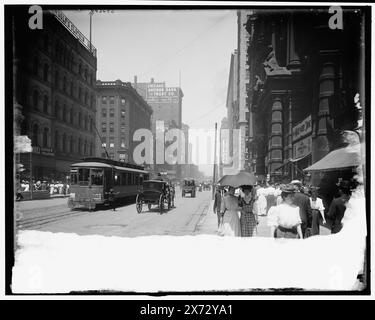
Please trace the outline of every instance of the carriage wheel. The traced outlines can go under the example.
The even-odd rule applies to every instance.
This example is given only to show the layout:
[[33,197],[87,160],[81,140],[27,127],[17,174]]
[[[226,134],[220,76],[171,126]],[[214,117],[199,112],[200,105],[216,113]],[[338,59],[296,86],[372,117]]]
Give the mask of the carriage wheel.
[[164,206],[164,200],[163,196],[160,196],[159,202],[159,206],[160,214],[164,213],[163,212]]
[[151,211],[152,205],[150,204],[148,204],[148,210]]
[[141,213],[142,211],[142,202],[139,196],[140,195],[137,195],[136,202],[136,208],[138,213]]

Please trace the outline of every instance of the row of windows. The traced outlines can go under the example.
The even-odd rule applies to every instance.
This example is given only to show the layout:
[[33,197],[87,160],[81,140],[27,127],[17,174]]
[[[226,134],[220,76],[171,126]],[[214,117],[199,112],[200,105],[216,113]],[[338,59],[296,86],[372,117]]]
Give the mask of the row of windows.
[[119,172],[115,172],[114,177],[114,185],[141,185],[143,182],[143,176],[139,174],[135,173],[129,173]]
[[[67,123],[74,124],[74,114],[73,107],[69,108],[65,105],[61,106],[58,100],[56,100],[53,112],[50,109],[49,103],[49,99],[48,95],[44,95],[42,101],[41,100],[39,92],[36,90],[34,90],[32,98],[32,108],[40,111],[47,115],[53,115],[57,118]],[[83,116],[81,112],[77,112],[76,124],[81,128],[86,130],[93,131],[93,122],[91,118],[87,115]],[[40,102],[42,102],[42,106],[40,109]]]
[[[72,97],[76,98],[90,108],[94,108],[95,102],[95,96],[89,94],[88,90],[84,90],[81,86],[78,86],[78,91],[76,94],[74,89],[75,87],[73,79],[69,82],[64,74],[61,80],[60,73],[56,69],[54,77],[54,85],[65,93],[70,95]],[[43,80],[47,82],[53,82],[49,80],[50,68],[48,64],[49,63],[45,63],[43,67]],[[33,66],[33,74],[39,77],[39,60],[35,56]]]
[[[115,111],[112,107],[109,111],[109,117],[114,117],[115,113]],[[103,107],[102,112],[102,117],[107,117],[107,109],[104,109]],[[122,109],[121,112],[121,118],[125,118],[126,113],[125,109]]]
[[[120,126],[120,133],[126,133],[126,127],[125,123],[122,123]],[[102,122],[102,133],[106,133],[107,131],[107,124],[106,122]],[[109,124],[109,131],[110,133],[114,133],[114,123],[112,122],[110,123]]]
[[[109,101],[109,104],[115,104],[115,96],[102,96],[101,100],[102,104],[107,104]],[[126,103],[126,102],[125,98],[121,97],[120,99],[121,105],[125,105]]]
[[[120,152],[119,157],[119,159],[118,160],[122,162],[128,162],[128,155],[126,154],[121,154]],[[109,158],[111,159],[115,159],[115,156],[113,152],[110,152],[109,154]],[[101,157],[104,158],[106,158],[106,153],[102,153]]]
[[[94,143],[80,138],[76,141],[72,134],[70,137],[65,133],[61,134],[56,129],[54,136],[53,142],[53,146],[55,150],[64,152],[75,153],[82,155],[89,156],[93,155],[94,149]],[[42,130],[38,124],[32,125],[31,140],[32,145],[45,148],[52,148],[51,134],[51,130],[45,126]]]
[[[89,84],[93,86],[95,81],[95,77],[94,72],[89,72],[89,67],[85,66],[83,62],[79,60],[78,70],[75,71],[74,68],[76,64],[75,59],[76,54],[66,45],[62,41],[56,40],[54,48],[54,57],[56,61],[61,64],[69,70],[81,76],[83,80],[84,80]],[[50,53],[49,45],[50,41],[48,34],[45,34],[43,40],[43,49],[48,53]]]
[[[125,137],[121,137],[120,140],[120,148],[126,148],[126,141]],[[113,148],[115,147],[114,137],[109,137],[109,140],[108,147]],[[102,137],[101,142],[102,140],[102,145],[103,147],[107,147],[107,139],[106,137]]]
[[[90,182],[92,186],[93,185],[102,186],[104,181],[104,176],[108,177],[108,174],[104,175],[103,169],[97,169],[79,168],[77,173],[71,173],[71,184],[73,185],[77,184],[82,185],[89,185]],[[118,186],[121,185],[141,185],[144,179],[143,175],[138,173],[125,172],[121,172],[115,171],[113,175],[113,184]],[[146,179],[148,178],[146,175]]]

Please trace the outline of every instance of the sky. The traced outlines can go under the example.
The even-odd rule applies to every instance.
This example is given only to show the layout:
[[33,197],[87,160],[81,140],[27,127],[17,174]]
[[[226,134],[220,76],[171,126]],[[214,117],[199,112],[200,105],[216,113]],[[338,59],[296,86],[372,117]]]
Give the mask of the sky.
[[[149,82],[152,77],[157,82],[165,82],[167,86],[177,86],[181,85],[184,95],[182,107],[182,121],[192,128],[203,129],[213,129],[216,121],[220,127],[221,120],[226,116],[226,100],[229,72],[230,58],[231,54],[237,46],[237,19],[235,10],[181,10],[177,11],[167,10],[116,10],[112,12],[95,12],[92,19],[92,43],[97,49],[97,80],[108,81],[119,79],[125,82],[133,82],[135,74],[139,82]],[[88,39],[90,22],[88,11],[63,11],[67,16]]]

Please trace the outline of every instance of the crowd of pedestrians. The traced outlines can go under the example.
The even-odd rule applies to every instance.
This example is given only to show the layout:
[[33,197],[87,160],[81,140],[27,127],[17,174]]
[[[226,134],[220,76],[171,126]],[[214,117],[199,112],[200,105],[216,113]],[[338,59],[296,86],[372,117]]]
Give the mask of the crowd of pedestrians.
[[36,180],[38,181],[33,180],[31,185],[28,180],[21,180],[21,182],[16,186],[18,186],[16,194],[16,200],[18,201],[23,200],[22,192],[27,192],[31,191],[30,188],[32,186],[32,192],[44,191],[48,191],[50,196],[57,195],[68,195],[70,192],[70,185],[61,181],[56,181],[52,180],[50,183],[45,180]]
[[256,235],[259,222],[259,216],[264,216],[270,229],[271,236],[277,238],[295,238],[302,239],[320,234],[320,226],[324,226],[330,229],[332,234],[340,231],[342,227],[342,220],[345,214],[346,204],[349,200],[353,186],[349,180],[341,180],[336,184],[338,192],[337,197],[332,200],[328,207],[325,207],[322,200],[319,196],[319,188],[314,186],[304,186],[300,180],[294,180],[287,184],[276,184],[272,185],[265,183],[243,186],[237,189],[229,186],[217,186],[215,196],[213,209],[218,218],[218,233],[223,236],[251,237]]

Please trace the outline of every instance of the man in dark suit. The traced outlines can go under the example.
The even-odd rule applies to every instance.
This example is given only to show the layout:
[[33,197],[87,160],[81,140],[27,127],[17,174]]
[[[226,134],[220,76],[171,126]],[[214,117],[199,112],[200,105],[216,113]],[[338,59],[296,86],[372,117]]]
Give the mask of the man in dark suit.
[[343,179],[339,184],[338,188],[340,196],[332,200],[331,204],[327,213],[327,217],[332,221],[331,229],[331,233],[333,234],[337,233],[341,230],[342,226],[341,220],[343,219],[346,209],[346,205],[349,200],[351,195],[351,191],[350,182]]
[[222,212],[221,211],[222,193],[222,189],[221,186],[217,186],[215,194],[213,209],[214,213],[217,214],[218,220],[218,229],[220,226],[221,220],[223,216]]
[[294,185],[297,191],[294,195],[294,204],[299,207],[300,215],[301,220],[302,222],[301,226],[303,235],[305,238],[306,230],[307,228],[311,227],[312,216],[312,212],[311,207],[309,196],[308,196],[303,192],[303,188],[302,183],[298,180],[294,180],[290,183]]

